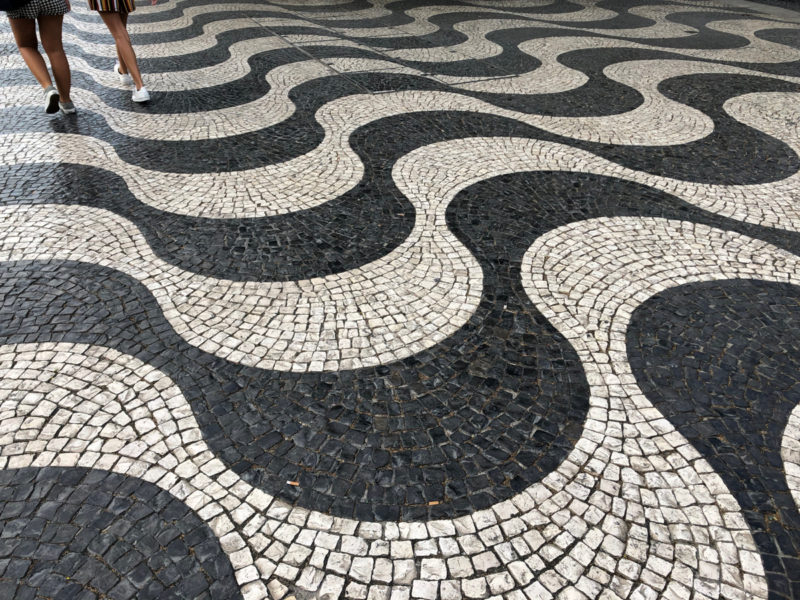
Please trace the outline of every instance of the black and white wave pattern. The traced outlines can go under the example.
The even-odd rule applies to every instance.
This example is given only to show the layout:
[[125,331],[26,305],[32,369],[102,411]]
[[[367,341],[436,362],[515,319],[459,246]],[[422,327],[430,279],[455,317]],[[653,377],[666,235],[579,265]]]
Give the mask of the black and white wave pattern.
[[245,598],[705,597],[800,598],[800,384],[796,328],[800,270],[800,15],[743,2],[502,1],[336,1],[219,3],[179,0],[137,9],[129,27],[153,101],[137,107],[112,72],[115,50],[96,14],[76,5],[63,26],[79,114],[51,119],[41,113],[39,92],[16,49],[7,23],[0,24],[0,298],[0,594]]

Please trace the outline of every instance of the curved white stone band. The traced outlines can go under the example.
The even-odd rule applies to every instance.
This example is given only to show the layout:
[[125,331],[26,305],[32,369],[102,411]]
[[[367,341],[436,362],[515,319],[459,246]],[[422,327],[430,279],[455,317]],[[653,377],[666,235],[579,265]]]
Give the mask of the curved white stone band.
[[[520,43],[517,48],[543,62],[542,66],[529,72],[482,78],[476,82],[474,77],[439,75],[432,76],[419,70],[373,59],[325,59],[325,63],[337,72],[348,72],[354,68],[348,63],[359,63],[359,70],[398,71],[436,79],[458,88],[498,93],[533,94],[564,92],[583,85],[587,76],[560,63],[557,58],[565,52],[597,48],[613,48],[652,49],[657,47],[640,42],[608,37],[579,37],[576,30],[576,37],[543,38]],[[233,81],[250,72],[249,57],[257,53],[289,47],[322,44],[329,46],[345,46],[364,49],[358,43],[322,32],[318,34],[275,36],[235,42],[228,47],[230,57],[221,63],[196,69],[171,72],[147,73],[147,87],[153,91],[174,91],[216,86]],[[755,36],[755,32],[764,28],[791,28],[795,25],[752,20],[729,23],[711,23],[719,27],[735,28],[734,33],[747,38],[751,44],[729,56],[719,54],[720,50],[700,51],[676,48],[668,51],[685,56],[718,60],[763,61],[765,55],[772,61],[783,62],[798,59],[788,47],[773,44],[761,47],[766,42]],[[124,87],[113,73],[92,67],[80,56],[70,56],[71,69],[87,73],[104,86],[120,88]],[[479,27],[481,31],[474,33],[483,39],[494,28],[511,24],[489,20],[460,24],[456,27]],[[427,56],[445,63],[464,58],[449,48],[425,50]],[[22,58],[16,53],[0,57],[0,68],[25,68]],[[658,29],[654,32],[659,38],[687,35],[683,25],[680,32]],[[412,57],[407,53],[422,51],[397,50],[389,53],[402,61]],[[65,41],[81,46],[85,43],[73,34],[65,34]],[[252,21],[238,20],[230,28],[253,26]],[[205,13],[211,6],[192,7],[186,11]],[[264,26],[280,24],[261,19],[255,19]],[[91,29],[101,33],[106,30],[101,23]],[[73,20],[81,28],[89,27],[88,23]],[[386,28],[373,31],[385,37]],[[155,24],[147,23],[146,30],[153,30]],[[653,74],[652,70],[645,68],[642,74]],[[773,77],[754,70],[752,74]],[[493,55],[501,48],[493,44]],[[231,6],[226,4],[221,10],[230,10]],[[217,35],[216,31],[200,35]],[[647,61],[635,61],[645,66]]]
[[43,205],[0,208],[0,260],[75,260],[117,269],[141,282],[150,290],[176,332],[191,345],[237,363],[282,371],[328,371],[384,364],[415,354],[449,337],[469,319],[481,299],[483,273],[474,258],[446,227],[444,212],[447,204],[426,197],[418,206],[415,226],[408,238],[386,255],[357,269],[314,279],[282,282],[237,282],[198,275],[168,264],[157,257],[133,223],[105,210],[75,206]]
[[[338,197],[357,183],[363,175],[363,164],[347,143],[348,137],[357,127],[382,117],[438,107],[446,110],[489,111],[488,105],[455,94],[409,92],[393,94],[354,96],[324,105],[315,116],[327,132],[322,142],[310,152],[285,162],[249,170],[223,173],[170,173],[149,170],[121,161],[110,144],[88,137],[65,134],[5,134],[0,139],[0,165],[54,162],[80,164],[110,169],[122,176],[137,199],[157,209],[180,214],[210,218],[242,218],[274,215],[311,208]],[[800,226],[797,216],[800,174],[765,184],[730,186],[692,183],[630,170],[593,154],[563,145],[526,139],[498,140],[491,143],[506,155],[522,154],[515,162],[517,171],[546,170],[561,162],[560,170],[586,171],[640,182],[673,194],[701,208],[742,221],[795,230]],[[724,107],[733,117],[785,142],[796,151],[800,150],[799,93],[749,94],[729,100]],[[486,143],[484,138],[468,138],[434,144],[435,153],[421,147],[408,156],[433,155],[434,165],[455,160],[468,164],[485,178],[493,175],[491,167],[484,167],[467,148]],[[691,119],[687,128],[705,136],[712,127],[705,116],[697,121]],[[584,136],[602,138],[587,121],[580,121]],[[657,111],[647,113],[658,122],[665,114]],[[683,137],[681,133],[673,131],[665,142]],[[652,143],[659,143],[653,130],[646,130]],[[437,158],[438,153],[455,155]],[[412,201],[414,194],[404,190]],[[479,153],[491,160],[491,154]],[[666,123],[662,129],[675,127]]]
[[[468,39],[460,44],[422,49],[387,50],[385,54],[406,60],[426,62],[450,62],[467,58],[483,59],[498,55],[503,47],[489,41],[485,35],[499,28],[507,29],[534,27],[570,28],[569,21],[576,21],[576,31],[609,35],[624,40],[627,36],[636,39],[680,38],[695,33],[684,26],[665,19],[675,9],[647,7],[646,11],[656,17],[656,23],[650,26],[625,30],[586,27],[583,22],[611,18],[617,15],[612,11],[590,6],[583,10],[567,14],[539,15],[533,20],[509,18],[507,14],[498,11],[498,18],[466,21],[455,25],[455,29],[466,35]],[[798,59],[800,51],[755,37],[754,32],[761,29],[793,27],[793,22],[754,19],[738,21],[713,21],[707,24],[708,28],[745,37],[751,42],[746,47],[731,49],[667,49],[687,56],[715,60],[750,62],[790,62]],[[285,17],[256,17],[213,21],[204,25],[201,33],[189,39],[159,44],[137,45],[137,54],[142,58],[184,55],[207,50],[215,46],[218,35],[230,31],[257,26],[274,27],[302,25],[320,27],[306,19],[287,11]],[[444,6],[440,7],[423,7],[404,11],[414,22],[392,28],[375,28],[331,27],[331,35],[395,37],[418,36],[436,33],[440,27],[430,22],[430,18],[456,11],[463,12],[463,7]],[[75,43],[97,56],[114,57],[115,53],[113,43],[90,42],[68,33],[63,38],[69,43]],[[104,30],[102,23],[90,24],[68,17],[82,30],[103,34]],[[0,34],[0,43],[13,43],[10,34]],[[685,7],[684,12],[708,10],[704,7]],[[185,17],[175,20],[178,27],[184,26]],[[245,3],[238,6],[242,10],[246,10],[254,5]],[[142,27],[146,32],[153,24]],[[655,44],[647,47],[663,49]],[[228,5],[227,10],[234,9],[234,5]]]
[[[144,34],[167,33],[173,32],[192,26],[195,18],[207,15],[222,15],[228,20],[227,13],[253,11],[264,11],[284,14],[287,19],[292,19],[291,24],[296,26],[302,23],[302,19],[272,1],[268,4],[252,2],[226,2],[195,6],[189,5],[180,9],[180,16],[170,19],[144,23],[137,22],[136,13],[127,25],[127,29],[130,35]],[[91,20],[71,19],[71,24],[79,30],[98,34],[107,33],[107,29],[95,12],[84,6],[76,5],[72,7],[74,12],[84,17],[95,17]],[[140,14],[156,14],[160,12],[175,11],[175,3],[162,1],[154,7],[140,2],[136,12]],[[276,17],[250,17],[251,23],[263,19],[270,19],[279,24],[287,22]],[[357,11],[347,11],[346,15],[359,15]],[[303,4],[308,4],[307,0]]]
[[[750,223],[800,232],[800,173],[775,182],[749,185],[714,185],[671,179],[629,169],[592,154],[566,146],[527,138],[465,138],[433,144],[416,149],[397,161],[392,174],[398,187],[411,198],[414,193],[454,197],[460,191],[477,182],[504,174],[546,171],[585,173],[617,178],[637,183],[672,194],[688,203],[715,214]],[[731,101],[725,106],[737,119],[776,137],[780,136],[795,151],[800,150],[800,130],[797,119],[800,115],[800,94],[770,94],[745,95]]]
[[800,510],[800,404],[791,413],[784,430],[782,438],[781,451],[781,456],[783,460],[786,479],[788,487],[799,510]]
[[[272,497],[244,483],[218,460],[205,444],[190,407],[181,393],[168,376],[133,357],[108,348],[78,344],[46,343],[2,346],[0,352],[0,468],[49,467],[81,467],[101,469],[139,478],[157,485],[188,505],[212,530],[231,560],[237,581],[247,593],[266,599],[266,588],[255,565],[254,545],[264,547],[267,536],[276,530],[270,523]],[[277,513],[284,517],[287,511],[280,507]]]
[[[326,138],[337,133],[328,120],[332,114],[340,118],[335,124],[347,134],[364,125],[397,113],[396,107],[400,105],[409,113],[447,110],[472,112],[506,117],[558,135],[581,140],[628,145],[678,145],[702,139],[713,131],[713,121],[702,112],[663,96],[656,87],[665,79],[688,74],[717,73],[753,73],[739,68],[684,61],[658,61],[657,65],[625,63],[607,68],[606,75],[640,91],[645,101],[633,110],[609,116],[559,117],[531,114],[500,108],[478,99],[447,92],[415,91],[368,95],[355,94],[326,103],[317,111],[315,118],[326,131]],[[103,116],[111,128],[130,137],[170,141],[183,141],[221,138],[259,131],[284,121],[296,111],[289,94],[295,86],[317,78],[334,76],[337,72],[321,62],[309,61],[279,67],[268,74],[270,90],[263,96],[246,104],[212,111],[191,113],[191,120],[184,114],[137,113],[108,106],[92,92],[76,88],[73,93],[76,102]],[[23,106],[38,98],[36,86],[14,86],[5,89],[5,106]],[[393,67],[391,62],[376,61],[375,67],[380,70]],[[359,67],[369,67],[368,61],[360,60]],[[342,59],[344,69],[348,61]]]
[[[538,239],[523,259],[523,282],[531,298],[578,350],[591,386],[591,409],[580,442],[555,472],[511,500],[460,519],[418,523],[359,523],[290,507],[254,492],[226,471],[207,476],[188,465],[179,468],[204,484],[190,487],[169,477],[170,489],[206,518],[218,518],[217,504],[228,510],[214,528],[230,553],[246,592],[260,598],[265,580],[277,596],[285,592],[285,582],[314,593],[343,589],[342,574],[375,585],[433,582],[468,596],[521,590],[546,597],[574,589],[593,598],[607,586],[621,596],[669,593],[684,597],[693,591],[714,599],[744,592],[756,598],[766,598],[766,585],[758,553],[736,502],[710,467],[641,394],[627,365],[623,333],[632,310],[656,291],[682,283],[728,277],[752,277],[780,281],[800,281],[800,260],[765,243],[702,226],[663,219],[594,219],[561,228]],[[4,380],[25,379],[24,373],[48,368],[59,363],[55,356],[27,356],[33,348],[13,347]],[[185,426],[196,427],[177,399],[172,405]],[[197,433],[185,437],[199,455],[207,456]],[[132,447],[144,457],[158,440],[152,438]],[[145,380],[163,380],[133,362],[129,370],[145,374]],[[236,497],[251,499],[242,509],[224,488],[237,489]],[[135,428],[141,440],[149,434],[146,426]],[[147,412],[138,412],[135,421],[149,422]],[[30,404],[49,406],[36,397]],[[256,497],[262,506],[254,511]]]
[[[725,534],[708,541],[698,549],[699,555],[714,556],[723,565],[737,565],[733,570],[714,568],[706,571],[717,582],[694,583],[696,592],[710,584],[723,597],[743,592],[764,597],[767,589],[754,543],[734,497],[707,463],[641,393],[627,360],[625,336],[631,314],[641,303],[664,289],[693,282],[732,278],[753,278],[775,281],[800,282],[800,259],[771,245],[735,234],[687,222],[639,218],[601,218],[569,224],[537,239],[522,260],[523,285],[531,299],[552,324],[572,343],[582,360],[591,389],[591,405],[584,433],[607,452],[608,461],[597,460],[597,450],[584,468],[599,473],[621,490],[621,513],[644,513],[650,525],[668,522],[670,534],[682,538],[696,524],[725,527]],[[660,470],[670,465],[677,471],[668,475]],[[669,576],[662,574],[668,581],[680,571],[674,567]],[[650,510],[660,501],[667,502],[654,512]]]

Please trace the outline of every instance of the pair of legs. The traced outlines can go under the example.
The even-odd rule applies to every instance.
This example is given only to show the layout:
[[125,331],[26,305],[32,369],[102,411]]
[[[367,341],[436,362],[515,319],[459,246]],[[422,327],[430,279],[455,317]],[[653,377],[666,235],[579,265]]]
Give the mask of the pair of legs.
[[[42,45],[49,58],[60,100],[64,103],[71,102],[70,94],[71,82],[70,70],[67,58],[62,45],[62,31],[63,15],[38,17],[39,31]],[[53,84],[44,59],[39,51],[36,30],[36,21],[32,19],[9,19],[16,43],[23,58],[29,69],[40,84],[45,89]]]
[[109,12],[101,11],[99,14],[110,32],[114,38],[121,71],[124,74],[129,72],[137,90],[143,88],[143,82],[138,66],[135,54],[126,28],[128,17],[128,12]]

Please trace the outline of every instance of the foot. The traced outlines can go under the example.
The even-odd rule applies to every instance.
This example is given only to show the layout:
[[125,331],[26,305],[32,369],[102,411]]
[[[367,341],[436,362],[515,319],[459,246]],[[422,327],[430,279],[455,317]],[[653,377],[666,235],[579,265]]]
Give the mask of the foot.
[[117,62],[114,67],[114,71],[118,76],[122,84],[129,86],[133,85],[133,81],[131,75],[128,73],[123,73],[121,70],[121,66],[119,62]]
[[150,94],[144,86],[133,92],[132,97],[132,101],[139,103],[146,102],[150,100]]
[[59,102],[59,106],[62,113],[67,114],[72,114],[76,113],[76,109],[72,101],[67,102]]
[[58,112],[59,108],[59,94],[54,86],[51,85],[46,88],[44,92],[45,98],[45,109],[46,113],[51,114]]

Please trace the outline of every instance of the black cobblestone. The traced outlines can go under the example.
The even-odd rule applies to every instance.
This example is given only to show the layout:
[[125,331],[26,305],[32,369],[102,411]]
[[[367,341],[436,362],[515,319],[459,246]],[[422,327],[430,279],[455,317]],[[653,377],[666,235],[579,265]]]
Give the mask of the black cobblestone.
[[[0,572],[0,598],[88,598],[123,600],[134,597],[229,599],[241,597],[230,563],[207,525],[177,499],[149,483],[119,474],[81,468],[27,468],[0,471],[0,489],[26,496],[34,486],[45,484],[49,491],[33,501],[18,503],[0,500],[0,552],[5,566]],[[197,556],[191,546],[172,543],[165,547],[148,539],[146,532],[151,529],[162,532],[175,531],[178,536],[197,531],[204,540],[204,557]],[[136,493],[153,487],[149,495],[161,498],[164,507],[158,512]],[[65,513],[54,513],[53,506],[69,508]],[[13,505],[14,518],[6,517],[8,506]],[[181,571],[174,571],[177,564],[181,565]],[[43,529],[51,533],[42,535]]]
[[629,360],[643,392],[709,462],[739,502],[761,552],[772,598],[800,598],[800,513],[787,485],[780,452],[782,436],[790,413],[800,402],[800,287],[749,280],[734,280],[682,286],[656,295],[635,311],[628,333]]

